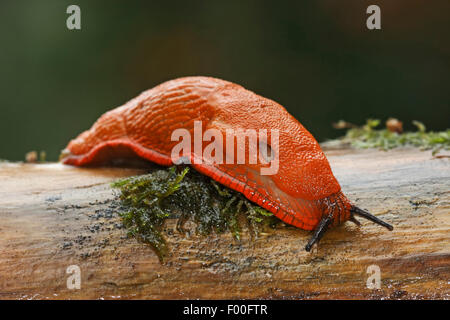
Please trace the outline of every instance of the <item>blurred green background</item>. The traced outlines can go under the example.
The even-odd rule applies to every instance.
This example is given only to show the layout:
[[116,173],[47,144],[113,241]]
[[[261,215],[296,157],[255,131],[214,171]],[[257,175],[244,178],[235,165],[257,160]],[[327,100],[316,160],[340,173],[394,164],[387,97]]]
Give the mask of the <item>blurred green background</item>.
[[[331,127],[331,123],[341,119],[362,124],[369,116],[384,119],[390,116],[401,119],[408,130],[412,119],[420,120],[433,130],[448,129],[450,116],[449,60],[450,1],[397,0],[393,1],[298,1],[294,2],[230,1],[78,1],[51,0],[29,1],[17,0],[0,2],[0,159],[23,160],[25,153],[31,150],[46,150],[48,160],[56,160],[60,151],[69,141],[92,124],[102,113],[122,104],[143,91],[169,79],[190,75],[208,75],[235,82],[259,94],[275,100],[283,105],[320,141],[343,134]],[[378,4],[381,8],[382,30],[372,32],[366,28],[366,9],[369,4]],[[74,32],[66,28],[66,7],[71,4],[80,5],[82,29]]]

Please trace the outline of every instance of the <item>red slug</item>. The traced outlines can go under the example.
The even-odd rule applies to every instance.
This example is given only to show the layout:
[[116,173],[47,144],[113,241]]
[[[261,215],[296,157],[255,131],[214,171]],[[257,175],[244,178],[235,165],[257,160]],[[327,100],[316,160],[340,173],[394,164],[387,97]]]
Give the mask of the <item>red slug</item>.
[[[202,141],[200,148],[192,143],[192,152],[189,156],[191,165],[198,171],[224,185],[243,194],[246,198],[271,212],[286,223],[307,230],[315,230],[314,235],[307,244],[305,249],[309,252],[314,243],[318,242],[329,227],[338,225],[348,220],[360,225],[353,215],[358,215],[392,230],[392,226],[382,221],[369,213],[353,205],[342,192],[326,158],[315,138],[292,116],[280,104],[251,92],[236,84],[218,79],[207,77],[185,77],[166,82],[144,92],[124,105],[102,115],[89,130],[84,132],[70,142],[62,154],[62,163],[78,166],[101,164],[117,158],[140,157],[164,166],[174,165],[172,150],[179,142],[173,140],[172,133],[177,129],[183,129],[194,136],[195,126],[201,122],[201,130],[215,129],[226,137],[227,130],[234,129],[267,130],[267,139],[258,138],[259,145],[264,144],[271,152],[271,157],[275,152],[279,163],[277,172],[270,175],[261,175],[261,169],[267,167],[267,163],[250,163],[247,154],[244,163],[233,161],[222,163],[214,163],[210,161],[195,161],[196,157],[202,159],[202,153],[210,142]],[[271,132],[278,132],[278,144],[275,149],[271,142]],[[223,152],[231,153],[222,142]],[[235,160],[235,147],[230,159]]]

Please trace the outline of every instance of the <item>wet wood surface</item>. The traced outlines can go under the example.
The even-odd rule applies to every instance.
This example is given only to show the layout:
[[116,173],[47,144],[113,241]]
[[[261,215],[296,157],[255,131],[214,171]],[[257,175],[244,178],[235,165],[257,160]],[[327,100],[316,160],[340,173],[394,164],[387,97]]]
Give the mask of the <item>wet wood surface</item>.
[[[205,237],[180,235],[175,229],[175,221],[169,220],[164,231],[172,253],[162,265],[151,248],[128,237],[111,202],[114,197],[109,183],[118,178],[143,173],[136,169],[102,168],[89,169],[64,166],[60,164],[26,164],[0,163],[0,299],[229,299],[254,298],[285,299],[450,299],[450,158],[432,157],[431,152],[414,149],[397,149],[391,151],[339,149],[326,151],[331,166],[346,195],[356,204],[395,226],[392,232],[366,221],[360,227],[347,223],[328,232],[311,254],[303,250],[311,232],[284,226],[268,230],[252,241],[245,231],[239,243],[228,234]],[[67,289],[67,267],[78,265],[81,272],[81,289]],[[380,289],[367,288],[368,268],[371,264],[380,268]]]

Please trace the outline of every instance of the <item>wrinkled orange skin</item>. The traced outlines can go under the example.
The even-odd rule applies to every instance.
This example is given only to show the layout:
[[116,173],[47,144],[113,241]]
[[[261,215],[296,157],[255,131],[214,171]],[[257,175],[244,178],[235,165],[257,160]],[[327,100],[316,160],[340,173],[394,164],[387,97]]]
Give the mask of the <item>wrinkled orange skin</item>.
[[[124,105],[108,112],[100,117],[90,130],[83,132],[67,146],[63,163],[79,166],[97,164],[116,158],[123,158],[137,156],[164,166],[172,165],[171,150],[179,141],[171,141],[171,134],[175,129],[184,128],[190,131],[193,137],[194,120],[202,121],[204,131],[210,128],[218,129],[225,135],[225,129],[230,128],[279,130],[279,169],[277,174],[266,176],[259,175],[262,164],[191,164],[195,169],[228,187],[242,193],[250,200],[270,211],[285,222],[306,230],[314,230],[323,216],[333,213],[333,226],[350,219],[351,202],[342,194],[340,186],[333,174],[326,158],[316,140],[304,127],[279,104],[245,89],[237,84],[209,77],[187,77],[168,81],[143,93]],[[203,148],[210,143],[204,141]]]

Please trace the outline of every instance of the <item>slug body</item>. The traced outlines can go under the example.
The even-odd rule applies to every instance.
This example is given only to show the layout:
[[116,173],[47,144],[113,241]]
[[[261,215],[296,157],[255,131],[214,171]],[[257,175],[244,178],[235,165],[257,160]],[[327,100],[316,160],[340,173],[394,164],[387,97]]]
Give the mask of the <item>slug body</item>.
[[[172,140],[172,133],[177,129],[185,129],[194,135],[195,123],[201,123],[203,132],[209,129],[216,129],[226,136],[227,129],[266,129],[268,133],[267,140],[257,142],[269,144],[271,132],[279,131],[279,143],[276,151],[279,162],[278,171],[272,175],[261,175],[260,170],[265,164],[249,164],[247,154],[245,164],[228,163],[196,162],[194,158],[203,157],[197,153],[193,142],[190,156],[191,164],[195,169],[222,184],[241,193],[251,201],[268,210],[285,222],[303,229],[316,231],[306,248],[308,252],[312,245],[319,240],[327,228],[350,220],[357,223],[352,214],[359,214],[390,229],[392,227],[366,212],[352,205],[342,192],[326,158],[315,138],[292,116],[279,103],[260,96],[236,84],[218,79],[206,77],[186,77],[169,81],[144,92],[124,105],[106,113],[97,120],[90,130],[84,132],[68,144],[62,155],[62,163],[78,166],[101,164],[117,158],[140,157],[164,166],[174,165],[171,155],[172,150],[180,142]],[[200,147],[203,152],[210,142],[204,141]],[[223,143],[223,152],[227,152]]]

